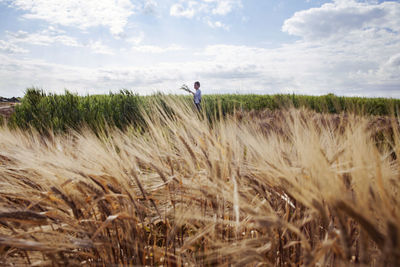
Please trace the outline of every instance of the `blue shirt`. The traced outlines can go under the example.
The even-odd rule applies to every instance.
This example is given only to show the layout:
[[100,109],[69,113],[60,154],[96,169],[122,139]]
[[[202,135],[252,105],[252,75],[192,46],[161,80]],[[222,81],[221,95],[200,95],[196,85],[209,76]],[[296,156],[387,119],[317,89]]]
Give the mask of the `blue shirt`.
[[201,90],[200,89],[196,90],[196,91],[194,95],[194,103],[196,104],[200,104],[201,100]]

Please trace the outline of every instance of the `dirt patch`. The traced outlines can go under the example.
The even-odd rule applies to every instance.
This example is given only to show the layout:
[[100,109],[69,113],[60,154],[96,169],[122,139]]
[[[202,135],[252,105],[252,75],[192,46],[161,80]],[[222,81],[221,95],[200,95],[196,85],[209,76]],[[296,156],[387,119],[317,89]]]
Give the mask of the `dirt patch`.
[[0,116],[2,116],[7,119],[11,116],[15,109],[15,107],[16,103],[6,103],[8,104],[2,103],[0,106]]
[[15,105],[19,104],[20,103],[20,99],[15,97],[9,98],[5,98],[0,96],[0,116],[5,117],[3,118],[7,119],[11,116],[15,109]]

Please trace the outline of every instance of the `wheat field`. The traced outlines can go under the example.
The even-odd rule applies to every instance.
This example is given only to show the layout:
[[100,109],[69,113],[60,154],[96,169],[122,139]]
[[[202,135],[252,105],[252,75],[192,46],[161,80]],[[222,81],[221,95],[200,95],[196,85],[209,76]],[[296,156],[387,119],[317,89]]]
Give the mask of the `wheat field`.
[[0,264],[4,266],[58,266],[62,265],[85,266],[147,265],[168,266],[400,266],[400,195],[400,142],[398,122],[395,118],[378,118],[348,114],[325,115],[302,109],[293,109],[252,113],[239,113],[211,122],[195,112],[189,104],[166,99],[170,112],[154,104],[152,112],[144,114],[148,130],[142,133],[130,127],[125,130],[110,129],[97,133],[87,130],[56,135],[43,136],[34,131],[11,130],[6,127],[0,128]]

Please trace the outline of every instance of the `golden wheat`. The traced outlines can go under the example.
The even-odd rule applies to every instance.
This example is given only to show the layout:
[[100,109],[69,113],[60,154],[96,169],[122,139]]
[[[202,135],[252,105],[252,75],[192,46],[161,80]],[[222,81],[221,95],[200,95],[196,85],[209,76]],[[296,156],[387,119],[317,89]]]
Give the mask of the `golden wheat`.
[[185,104],[166,99],[167,104],[173,112],[167,115],[162,108],[155,106],[151,115],[144,115],[149,130],[141,134],[131,128],[124,132],[110,129],[99,136],[88,130],[60,135],[41,136],[33,130],[26,132],[4,128],[0,130],[0,261],[1,265],[149,265],[190,266],[194,265],[279,266],[303,265],[308,266],[388,265],[395,266],[400,264],[399,229],[399,191],[400,175],[399,160],[400,142],[397,122],[393,121],[389,130],[380,130],[378,143],[376,127],[371,126],[371,118],[343,114],[339,116],[321,115],[305,110],[290,110],[257,114],[237,114],[211,123]]

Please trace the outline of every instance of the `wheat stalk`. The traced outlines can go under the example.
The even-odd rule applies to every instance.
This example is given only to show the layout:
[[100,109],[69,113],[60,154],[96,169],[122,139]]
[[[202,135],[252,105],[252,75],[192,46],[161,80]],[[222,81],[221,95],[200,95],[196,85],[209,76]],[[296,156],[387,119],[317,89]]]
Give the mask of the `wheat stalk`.
[[386,139],[375,142],[373,138],[378,128],[371,128],[371,118],[345,115],[339,118],[332,115],[317,114],[308,110],[265,111],[261,113],[242,112],[239,117],[227,116],[209,123],[207,119],[198,118],[189,104],[165,98],[163,103],[173,112],[168,113],[158,104],[143,116],[148,126],[145,131],[133,132],[109,129],[106,134],[96,134],[87,130],[80,133],[70,133],[45,137],[34,131],[26,132],[4,128],[0,129],[0,265],[30,265],[35,264],[60,265],[201,265],[297,265],[345,266],[357,264],[372,265],[379,262],[395,266],[399,261],[399,214],[398,197],[400,168],[396,151],[400,151],[399,130],[392,127],[395,134],[381,132]]

